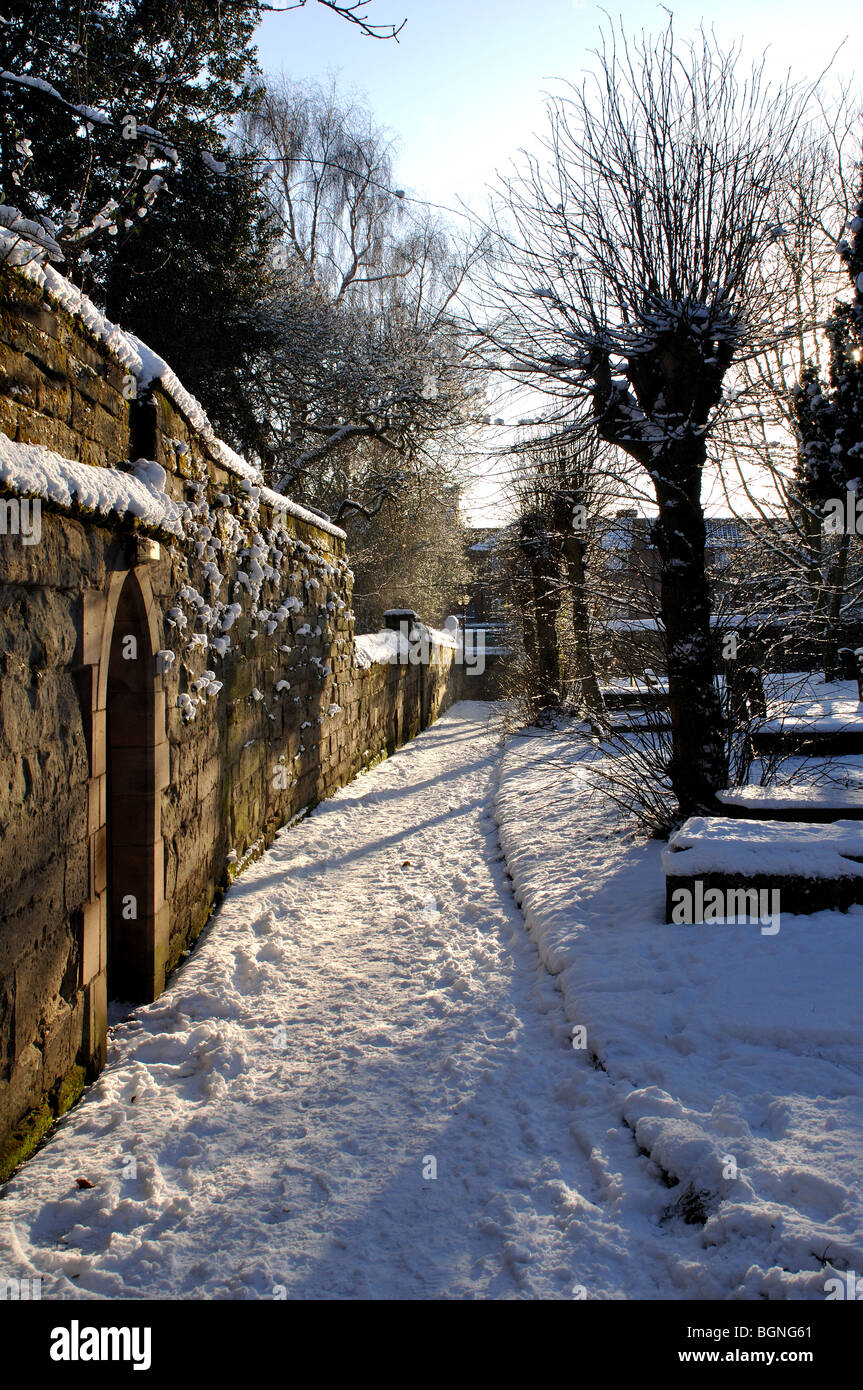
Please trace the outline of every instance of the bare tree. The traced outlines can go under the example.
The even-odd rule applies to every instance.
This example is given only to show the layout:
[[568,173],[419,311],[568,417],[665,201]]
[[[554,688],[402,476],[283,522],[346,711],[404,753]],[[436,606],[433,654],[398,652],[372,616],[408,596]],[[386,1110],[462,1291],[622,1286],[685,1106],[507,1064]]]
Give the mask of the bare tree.
[[662,34],[633,41],[611,30],[598,55],[597,76],[551,102],[545,162],[529,155],[524,172],[506,180],[498,227],[503,255],[491,290],[500,315],[487,331],[507,370],[570,404],[574,398],[588,405],[591,424],[604,440],[631,455],[650,477],[659,512],[656,535],[661,560],[662,616],[667,636],[673,749],[669,776],[682,814],[710,810],[728,775],[720,704],[714,681],[701,488],[709,437],[723,408],[723,381],[735,360],[770,329],[758,264],[776,236],[770,201],[776,186],[785,186],[784,166],[803,115],[804,100],[793,88],[770,89],[760,68],[738,77],[739,51],[722,52],[715,39],[702,33],[697,44],[680,45],[670,22]]
[[333,80],[328,87],[281,78],[270,82],[256,110],[249,112],[242,131],[247,144],[268,162],[267,194],[287,253],[336,303],[346,295],[367,291],[393,277],[409,275],[412,265],[409,247],[403,243],[401,233],[407,221],[402,191],[395,187],[392,140],[376,125],[370,112],[338,91]]
[[[341,18],[356,26],[364,36],[380,39],[396,39],[406,23],[405,19],[398,23],[392,22],[372,22],[368,16],[369,6],[374,0],[317,0],[317,2]],[[262,3],[260,7],[262,11],[280,13],[304,8],[309,0],[287,0],[286,4]]]
[[[604,708],[596,667],[588,575],[589,554],[599,538],[598,520],[621,484],[616,468],[610,466],[609,452],[571,421],[568,427],[542,428],[521,438],[511,451],[520,459],[521,471],[514,484],[520,510],[517,528],[531,575],[533,589],[526,616],[533,616],[532,646],[543,630],[551,637],[550,625],[541,619],[537,608],[547,584],[536,568],[553,562],[557,610],[567,610],[571,624],[571,641],[558,631],[556,640],[560,650],[557,664],[563,663],[563,673],[557,673],[560,702],[573,705],[602,723]],[[543,663],[537,650],[530,666],[538,682],[543,679]]]
[[438,626],[454,609],[455,595],[469,580],[464,548],[464,532],[460,516],[460,481],[457,474],[440,465],[412,473],[403,490],[389,498],[372,519],[355,512],[345,521],[354,580],[352,605],[359,631],[374,631],[382,626],[385,609],[414,608],[426,622]]
[[533,657],[531,672],[531,707],[544,714],[562,707],[563,697],[560,644],[558,622],[561,603],[561,545],[549,504],[549,495],[538,478],[524,479],[519,488],[520,510],[516,528],[519,548],[530,577],[529,608],[533,631],[531,646]]
[[341,519],[352,514],[371,516],[405,487],[420,453],[437,451],[445,439],[457,448],[481,385],[473,360],[474,348],[456,320],[455,305],[471,267],[483,251],[480,243],[459,239],[426,211],[409,213],[394,183],[390,143],[363,108],[339,95],[335,89],[282,81],[271,88],[245,127],[244,137],[268,163],[267,194],[279,238],[274,257],[269,312],[285,347],[262,362],[253,388],[262,429],[261,461],[274,486],[322,506]]

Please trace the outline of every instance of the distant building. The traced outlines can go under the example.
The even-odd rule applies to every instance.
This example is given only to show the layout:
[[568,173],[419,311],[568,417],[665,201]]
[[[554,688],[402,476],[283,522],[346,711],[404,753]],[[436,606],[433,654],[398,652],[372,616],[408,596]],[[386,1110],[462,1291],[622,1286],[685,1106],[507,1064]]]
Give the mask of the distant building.
[[[601,518],[596,524],[603,558],[608,598],[600,619],[644,621],[657,618],[660,589],[660,556],[653,537],[654,518],[641,515],[634,508],[621,510],[612,518]],[[733,518],[705,518],[707,536],[706,559],[707,570],[715,585],[721,589],[724,575],[751,540],[745,525]]]
[[507,566],[504,562],[502,546],[509,533],[508,527],[492,528],[471,528],[468,536],[467,557],[470,578],[465,591],[470,593],[470,601],[464,616],[468,626],[506,626],[506,600],[509,586]]

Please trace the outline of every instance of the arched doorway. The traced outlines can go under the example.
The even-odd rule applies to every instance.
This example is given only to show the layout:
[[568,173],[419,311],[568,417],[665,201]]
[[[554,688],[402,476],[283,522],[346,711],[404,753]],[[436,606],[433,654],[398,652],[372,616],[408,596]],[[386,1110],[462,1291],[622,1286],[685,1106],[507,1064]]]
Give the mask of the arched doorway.
[[155,659],[147,608],[135,570],[130,570],[122,581],[106,655],[106,784],[107,997],[137,1002],[154,999],[164,986],[167,937],[164,897],[164,861],[161,831],[161,787],[164,779],[157,776],[157,753],[164,744],[164,698],[156,687]]

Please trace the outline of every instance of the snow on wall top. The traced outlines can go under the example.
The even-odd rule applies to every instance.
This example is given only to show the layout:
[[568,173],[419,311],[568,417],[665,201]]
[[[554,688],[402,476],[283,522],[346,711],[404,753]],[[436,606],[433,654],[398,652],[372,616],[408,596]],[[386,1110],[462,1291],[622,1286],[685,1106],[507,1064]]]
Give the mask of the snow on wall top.
[[389,629],[374,633],[356,635],[355,640],[355,665],[360,668],[366,668],[375,663],[387,664],[398,660],[400,655],[408,656],[409,644],[406,637],[397,631]]
[[262,474],[216,435],[203,407],[184,387],[168,364],[133,334],[110,322],[90,299],[52,266],[33,259],[33,245],[0,228],[0,262],[10,265],[30,282],[38,286],[51,300],[83,323],[98,340],[135,378],[142,388],[158,383],[209,447],[219,463],[229,471],[261,486],[261,495],[269,506],[279,509],[340,539],[346,539],[346,533],[341,528],[268,488],[262,486]]
[[182,508],[165,494],[152,472],[133,474],[114,468],[104,468],[69,460],[45,446],[17,443],[0,432],[0,481],[13,492],[50,501],[64,507],[75,505],[107,515],[114,513],[135,516],[146,525],[183,537]]
[[[363,634],[355,636],[355,666],[362,669],[377,663],[385,664],[398,662],[401,657],[406,663],[412,646],[405,634],[393,629],[386,629],[375,633]],[[420,642],[426,641],[431,647],[448,647],[454,650],[457,644],[451,632],[430,628],[420,622],[414,628]]]

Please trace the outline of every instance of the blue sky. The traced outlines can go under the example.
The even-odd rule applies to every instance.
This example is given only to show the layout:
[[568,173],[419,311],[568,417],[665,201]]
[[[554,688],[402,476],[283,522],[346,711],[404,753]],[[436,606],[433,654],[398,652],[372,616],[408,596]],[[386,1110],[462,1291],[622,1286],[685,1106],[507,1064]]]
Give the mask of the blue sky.
[[[305,9],[267,17],[258,33],[263,68],[298,78],[325,78],[330,72],[338,74],[341,85],[364,95],[379,122],[399,137],[398,183],[432,201],[444,204],[475,198],[543,122],[543,90],[550,90],[555,78],[576,79],[590,63],[603,13],[591,0],[371,0],[368,18],[383,21],[408,21],[397,43],[374,41],[310,0]],[[855,0],[726,0],[719,7],[706,7],[702,0],[680,0],[672,5],[679,34],[693,33],[702,19],[725,42],[741,41],[752,56],[770,46],[770,66],[779,75],[791,67],[800,78],[813,78],[846,36],[849,40],[837,66],[847,75],[852,74],[863,40],[863,6]],[[653,0],[630,0],[622,6],[608,5],[610,14],[622,14],[628,31],[662,28],[666,14]]]

